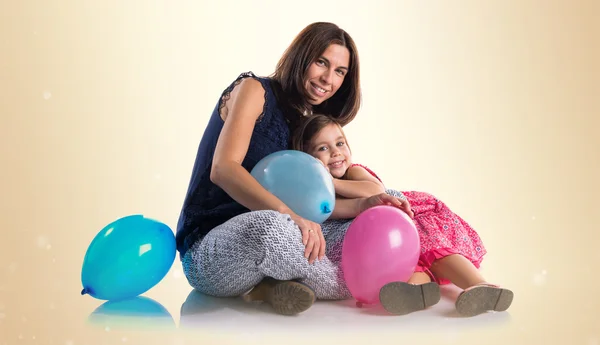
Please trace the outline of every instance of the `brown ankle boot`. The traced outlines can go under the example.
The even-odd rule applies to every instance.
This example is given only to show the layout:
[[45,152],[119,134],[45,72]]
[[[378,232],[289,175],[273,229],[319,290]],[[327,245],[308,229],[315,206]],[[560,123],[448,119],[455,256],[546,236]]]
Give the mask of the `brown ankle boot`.
[[278,314],[287,315],[294,315],[302,312],[310,308],[316,299],[314,291],[306,284],[295,281],[281,281],[268,277],[264,279],[248,293],[243,295],[243,299],[248,302],[256,301],[269,303]]

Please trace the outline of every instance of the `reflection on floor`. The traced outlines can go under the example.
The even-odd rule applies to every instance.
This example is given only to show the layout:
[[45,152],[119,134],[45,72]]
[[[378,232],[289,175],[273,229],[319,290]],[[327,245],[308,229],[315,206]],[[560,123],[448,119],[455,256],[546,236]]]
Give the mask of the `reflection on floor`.
[[[295,316],[283,316],[275,314],[267,304],[255,303],[247,303],[238,298],[216,298],[191,290],[180,310],[179,330],[188,331],[203,331],[208,330],[227,333],[232,331],[249,336],[275,330],[282,332],[297,331],[299,325],[305,326],[313,332],[338,333],[350,334],[354,332],[381,330],[431,331],[433,329],[450,333],[460,332],[466,328],[496,326],[504,325],[510,321],[510,312],[489,313],[470,318],[465,318],[458,315],[454,308],[454,301],[460,289],[453,286],[443,286],[442,291],[442,300],[436,305],[426,310],[403,316],[390,315],[379,306],[356,307],[354,300],[336,301],[317,301],[310,310]],[[157,302],[147,297],[139,297],[132,300],[120,302],[107,302],[96,309],[88,318],[89,324],[109,329],[127,328],[173,330],[177,327],[171,314]]]
[[356,307],[354,300],[338,301],[317,301],[313,307],[304,313],[290,317],[281,316],[273,313],[267,304],[248,304],[238,298],[218,298],[207,296],[196,291],[192,290],[183,304],[181,310],[180,328],[193,330],[206,328],[228,330],[234,329],[240,332],[251,334],[276,329],[282,332],[297,330],[300,323],[312,331],[335,332],[353,332],[367,327],[371,330],[379,328],[389,330],[391,325],[394,329],[405,328],[415,331],[420,327],[427,330],[445,328],[454,331],[460,331],[461,325],[471,327],[475,326],[498,325],[509,322],[510,316],[509,312],[495,313],[489,313],[471,318],[464,318],[458,315],[454,308],[454,301],[460,290],[453,286],[443,286],[442,291],[442,300],[435,306],[426,310],[403,316],[395,316],[389,314],[379,306]]

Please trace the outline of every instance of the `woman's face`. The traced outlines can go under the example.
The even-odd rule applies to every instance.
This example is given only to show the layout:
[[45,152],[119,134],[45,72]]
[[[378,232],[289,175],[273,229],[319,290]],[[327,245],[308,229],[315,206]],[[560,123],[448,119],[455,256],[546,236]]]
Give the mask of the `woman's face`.
[[310,96],[309,103],[313,105],[318,105],[332,97],[342,84],[349,68],[350,52],[346,47],[336,44],[332,44],[326,49],[320,57],[309,66],[306,77],[305,88]]

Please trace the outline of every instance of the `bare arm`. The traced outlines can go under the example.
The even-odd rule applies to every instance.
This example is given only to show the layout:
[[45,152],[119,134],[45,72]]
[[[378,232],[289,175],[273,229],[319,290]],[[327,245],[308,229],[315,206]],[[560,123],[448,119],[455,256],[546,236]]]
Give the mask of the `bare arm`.
[[264,108],[264,90],[259,81],[249,78],[242,81],[233,92],[228,102],[229,111],[215,149],[211,173],[211,181],[220,187],[235,200],[250,210],[274,210],[284,213],[291,213],[288,207],[280,200],[261,186],[241,164],[247,152],[255,123]]
[[259,81],[249,78],[243,80],[233,91],[227,105],[229,109],[225,122],[218,139],[213,158],[210,177],[212,182],[219,186],[231,197],[239,203],[252,211],[261,210],[272,210],[289,215],[301,231],[303,243],[305,247],[305,256],[311,264],[317,257],[323,258],[325,254],[326,244],[320,225],[305,219],[296,214],[278,198],[263,187],[241,164],[246,156],[255,124],[264,107],[264,90]]
[[332,219],[346,219],[355,218],[361,211],[361,205],[362,199],[360,198],[351,199],[337,198],[335,202],[335,206],[333,211],[330,217]]
[[336,199],[336,204],[331,216],[330,219],[348,219],[357,217],[359,214],[368,209],[375,206],[385,205],[399,208],[408,214],[412,218],[415,216],[410,208],[410,204],[406,201],[385,193],[381,193],[366,198],[344,199]]
[[376,178],[363,168],[359,166],[355,166],[348,169],[346,176],[346,180],[334,179],[334,185],[336,193],[345,198],[340,198],[336,199],[336,203],[331,219],[343,219],[354,218],[364,211],[371,207],[382,205],[393,206],[401,209],[413,219],[414,215],[408,201],[386,194],[384,185]]
[[334,185],[336,193],[346,198],[365,198],[385,192],[385,188],[383,184],[366,170],[359,166],[354,166],[349,168],[346,175],[346,179],[334,179]]

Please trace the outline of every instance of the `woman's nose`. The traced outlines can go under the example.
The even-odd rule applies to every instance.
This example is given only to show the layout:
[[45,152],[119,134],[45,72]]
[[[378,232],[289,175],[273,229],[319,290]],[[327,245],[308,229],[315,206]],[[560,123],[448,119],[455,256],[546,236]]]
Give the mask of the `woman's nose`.
[[322,82],[330,85],[333,77],[332,76],[333,71],[329,69],[326,69],[321,76],[321,80]]

